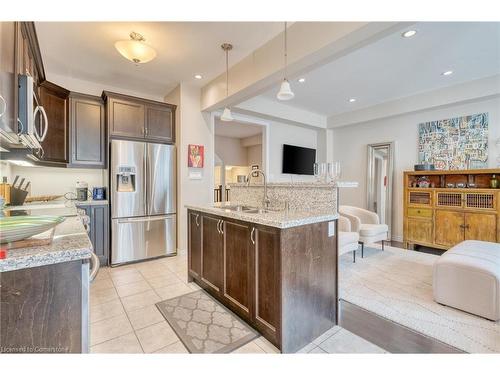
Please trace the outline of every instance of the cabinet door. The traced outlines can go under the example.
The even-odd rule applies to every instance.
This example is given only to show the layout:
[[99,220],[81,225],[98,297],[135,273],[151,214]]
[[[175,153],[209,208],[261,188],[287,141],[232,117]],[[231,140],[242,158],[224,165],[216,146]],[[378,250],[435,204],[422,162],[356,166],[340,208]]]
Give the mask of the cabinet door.
[[409,241],[417,243],[423,243],[432,244],[433,242],[432,229],[433,225],[432,221],[428,220],[416,219],[411,219],[409,218],[407,222],[408,227],[407,236]]
[[189,270],[192,276],[199,278],[201,275],[201,248],[202,244],[201,237],[201,215],[198,213],[189,211],[188,218],[188,228],[189,232],[188,237],[188,263]]
[[435,243],[441,245],[451,247],[464,240],[464,213],[459,211],[436,210],[435,215]]
[[102,266],[107,265],[109,256],[109,216],[108,205],[91,205],[91,231],[92,235],[91,237],[94,249],[94,253],[98,256]]
[[171,108],[163,105],[147,105],[145,109],[146,111],[146,138],[154,141],[167,142],[174,142],[175,138],[174,134],[175,130],[174,128],[173,113]]
[[497,235],[497,218],[495,214],[469,213],[465,213],[465,240],[475,240],[493,242],[497,242],[496,233]]
[[108,103],[108,117],[110,133],[112,135],[135,138],[144,138],[145,134],[145,109],[144,104],[130,100],[110,97]]
[[70,100],[70,123],[71,145],[71,165],[93,168],[105,168],[106,153],[105,146],[105,119],[104,106],[101,98],[85,95],[72,93]]
[[[0,129],[10,137],[14,137],[17,133],[17,78],[16,55],[16,22],[0,22]],[[11,138],[12,142],[16,141],[16,138]]]
[[216,218],[206,216],[202,216],[202,280],[218,293],[222,290],[223,278],[223,261],[222,254],[223,236],[219,231],[219,226],[220,220]]
[[224,237],[223,254],[224,252],[224,271],[223,296],[231,306],[247,319],[251,319],[252,296],[251,289],[253,276],[252,272],[253,266],[253,248],[250,237],[251,233],[249,226],[229,221],[224,221],[223,227]]
[[69,92],[63,88],[46,81],[40,86],[40,92],[41,104],[46,112],[48,121],[48,128],[46,138],[41,144],[43,151],[42,159],[46,161],[64,163],[68,163],[69,160],[68,155],[68,98]]
[[278,327],[280,320],[280,308],[281,304],[280,285],[280,233],[271,229],[256,228],[252,238],[255,243],[255,254],[254,281],[255,295],[254,320],[259,329],[267,333],[266,337],[278,345]]

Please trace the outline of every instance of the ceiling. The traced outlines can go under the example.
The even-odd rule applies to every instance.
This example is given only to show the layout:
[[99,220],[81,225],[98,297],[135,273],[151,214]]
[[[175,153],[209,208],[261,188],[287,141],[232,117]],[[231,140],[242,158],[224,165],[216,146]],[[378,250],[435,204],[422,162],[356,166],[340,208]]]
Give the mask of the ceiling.
[[[286,104],[328,116],[368,107],[388,101],[477,79],[500,74],[500,23],[423,22],[409,27],[418,31],[416,35],[410,38],[403,38],[399,32],[382,39],[301,76],[307,80],[299,84],[297,76],[290,80],[296,97]],[[263,95],[277,101],[276,96],[279,86]],[[444,76],[440,74],[448,70],[454,71],[452,75]],[[350,103],[349,98],[355,98],[356,102]]]
[[227,122],[221,121],[218,117],[215,120],[215,135],[227,137],[232,138],[245,138],[260,134],[262,133],[262,126],[256,125],[240,122],[235,121]]
[[[164,96],[181,81],[201,86],[225,71],[225,55],[220,46],[223,42],[231,42],[234,47],[229,56],[230,65],[239,61],[282,31],[282,23],[278,22],[35,22],[37,33],[48,79],[54,74],[73,77],[115,87],[120,87],[156,96]],[[157,57],[149,63],[136,65],[122,57],[113,46],[117,40],[128,40],[131,30],[144,35],[147,43],[156,49]],[[194,74],[201,74],[204,79],[198,80],[194,79]]]

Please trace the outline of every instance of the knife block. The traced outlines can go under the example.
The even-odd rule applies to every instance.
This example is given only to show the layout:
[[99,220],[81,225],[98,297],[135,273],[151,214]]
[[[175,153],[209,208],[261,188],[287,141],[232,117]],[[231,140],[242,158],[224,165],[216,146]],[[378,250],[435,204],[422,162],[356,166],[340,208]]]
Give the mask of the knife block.
[[10,205],[17,206],[23,205],[28,194],[28,191],[20,189],[13,187],[11,187],[10,192]]

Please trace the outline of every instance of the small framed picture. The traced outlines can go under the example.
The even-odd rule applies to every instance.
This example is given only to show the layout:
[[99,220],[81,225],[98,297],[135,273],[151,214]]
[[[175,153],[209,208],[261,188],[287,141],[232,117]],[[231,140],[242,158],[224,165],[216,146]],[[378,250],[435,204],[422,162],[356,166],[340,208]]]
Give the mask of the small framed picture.
[[188,147],[188,167],[193,168],[203,168],[204,166],[204,146],[202,145],[195,145],[189,144]]

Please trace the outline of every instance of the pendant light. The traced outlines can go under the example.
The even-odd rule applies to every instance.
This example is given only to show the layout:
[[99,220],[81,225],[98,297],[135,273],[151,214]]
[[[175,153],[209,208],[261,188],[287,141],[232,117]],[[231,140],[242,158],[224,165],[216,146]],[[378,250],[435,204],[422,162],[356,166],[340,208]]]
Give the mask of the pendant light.
[[[228,53],[233,47],[230,43],[225,43],[221,45],[221,48],[225,51],[226,57],[226,99],[228,96]],[[223,121],[233,121],[233,119],[230,108],[229,107],[225,107],[225,108],[222,115],[220,119]]]
[[115,43],[115,47],[122,56],[136,64],[145,63],[150,61],[156,57],[156,51],[150,46],[145,43],[145,38],[140,34],[135,32],[131,32],[129,36],[130,36],[130,40],[118,41]]
[[285,22],[284,25],[284,78],[281,84],[279,92],[277,94],[277,98],[280,100],[284,101],[289,100],[294,98],[294,94],[291,89],[290,84],[287,78],[287,22]]

